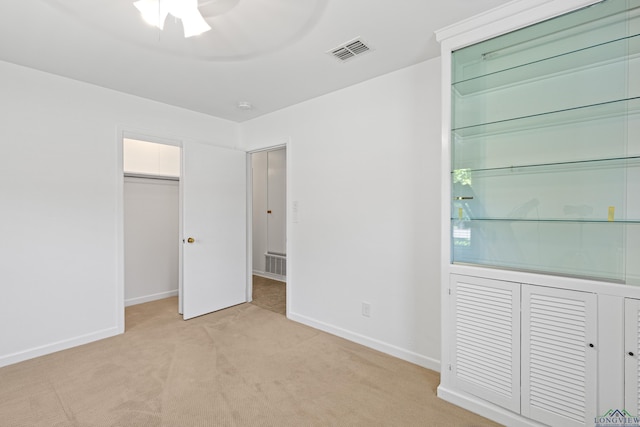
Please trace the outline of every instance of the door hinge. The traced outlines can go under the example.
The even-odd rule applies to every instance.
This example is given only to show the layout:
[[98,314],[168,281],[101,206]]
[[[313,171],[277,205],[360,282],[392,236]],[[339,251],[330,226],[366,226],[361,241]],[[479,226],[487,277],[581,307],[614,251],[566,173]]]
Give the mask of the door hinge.
[[448,294],[451,295],[451,288],[448,289]]
[[448,370],[451,371],[452,370],[452,366],[450,363],[448,366]]

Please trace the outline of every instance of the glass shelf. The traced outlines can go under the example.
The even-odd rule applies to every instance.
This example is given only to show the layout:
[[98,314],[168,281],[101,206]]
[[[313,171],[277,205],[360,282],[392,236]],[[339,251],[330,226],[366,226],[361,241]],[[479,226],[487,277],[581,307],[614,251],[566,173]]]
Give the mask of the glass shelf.
[[503,268],[624,283],[626,266],[638,265],[640,261],[635,254],[630,253],[625,237],[631,231],[637,233],[640,227],[637,223],[630,224],[619,222],[607,223],[599,222],[579,223],[553,222],[477,220],[473,221],[452,221],[452,262],[458,264],[473,264],[499,268]]
[[637,34],[633,29],[640,17],[640,0],[616,0],[597,3],[572,13],[553,18],[458,50],[453,53],[453,68],[452,81],[455,83],[498,72],[525,64],[540,61],[569,52],[577,51]]
[[468,218],[462,219],[453,217],[449,219],[453,222],[493,221],[502,222],[529,222],[542,223],[546,222],[553,223],[604,223],[613,224],[611,223],[624,224],[636,224],[640,225],[640,219],[614,220],[610,221],[606,219],[570,219],[556,218],[538,219],[516,218]]
[[491,123],[455,130],[451,133],[452,170],[478,170],[527,165],[546,165],[589,161],[596,159],[619,159],[640,156],[640,98],[633,98],[585,107],[561,111],[512,120]]
[[451,219],[520,221],[617,222],[635,223],[640,217],[640,199],[636,199],[636,187],[640,179],[640,156],[629,157],[493,168],[476,170],[454,170],[451,175],[452,188]]
[[640,114],[640,96],[634,98],[615,100],[594,105],[581,106],[557,111],[551,111],[524,117],[519,117],[488,123],[466,126],[452,129],[454,137],[462,138],[511,132],[554,126],[571,123],[577,123],[597,119],[616,117],[621,117]]
[[560,73],[544,78],[530,80],[520,85],[512,85],[498,90],[481,92],[463,97],[453,93],[452,124],[451,129],[460,129],[478,125],[531,117],[543,114],[570,110],[640,97],[640,81],[636,76],[640,75],[640,54],[635,59],[606,64],[600,67],[585,68],[572,72]]
[[546,76],[570,71],[571,72],[587,67],[592,68],[615,61],[627,61],[628,57],[640,54],[640,36],[638,34],[607,42],[528,63],[523,64],[500,71],[457,82],[452,84],[453,89],[462,96],[512,85],[516,83],[521,85],[532,79],[540,79]]
[[640,0],[606,1],[452,52],[452,65],[450,143],[451,155],[450,230],[451,262],[640,285],[640,14]]
[[[511,174],[525,172],[525,173],[547,171],[552,171],[556,169],[576,166],[574,170],[580,167],[585,168],[609,168],[614,169],[634,167],[640,166],[640,155],[638,156],[633,156],[613,158],[594,159],[558,162],[535,164],[527,164],[506,166],[489,168],[469,169],[464,169],[468,174],[475,174],[476,178],[481,177],[483,172],[491,173],[495,176],[494,172],[499,173],[501,172]],[[455,170],[451,172],[452,176],[459,172]]]

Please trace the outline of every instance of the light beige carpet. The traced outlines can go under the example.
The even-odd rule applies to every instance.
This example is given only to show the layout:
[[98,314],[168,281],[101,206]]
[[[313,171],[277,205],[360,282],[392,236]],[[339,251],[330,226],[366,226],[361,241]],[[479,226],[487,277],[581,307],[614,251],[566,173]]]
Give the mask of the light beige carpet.
[[252,303],[263,308],[286,316],[286,283],[259,276],[253,275],[253,291],[252,293],[253,299]]
[[288,320],[283,316],[250,304],[244,304],[185,322],[176,312],[178,300],[171,298],[127,308],[126,317],[127,332],[122,335],[10,366],[0,369],[0,426],[35,426],[155,426],[178,427],[201,426],[492,426],[497,425],[440,400],[434,396],[439,374]]

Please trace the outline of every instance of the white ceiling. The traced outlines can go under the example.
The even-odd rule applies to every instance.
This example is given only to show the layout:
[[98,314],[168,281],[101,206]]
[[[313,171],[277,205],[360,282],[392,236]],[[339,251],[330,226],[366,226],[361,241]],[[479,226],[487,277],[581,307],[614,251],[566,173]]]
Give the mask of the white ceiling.
[[[437,56],[440,52],[433,31],[502,4],[508,0],[199,0],[200,10],[214,30],[193,38],[183,39],[180,23],[168,17],[164,31],[148,26],[141,18],[132,0],[0,0],[0,60],[14,63],[230,120],[241,122]],[[360,38],[371,47],[372,51],[342,63],[325,52],[355,38]],[[254,107],[250,112],[236,108],[239,101],[249,101]]]

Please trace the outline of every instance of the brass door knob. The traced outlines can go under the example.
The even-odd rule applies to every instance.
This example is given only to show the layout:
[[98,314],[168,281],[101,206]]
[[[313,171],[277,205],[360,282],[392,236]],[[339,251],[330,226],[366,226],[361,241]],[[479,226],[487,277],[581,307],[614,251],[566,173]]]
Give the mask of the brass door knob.
[[195,239],[191,237],[190,236],[187,240],[188,243],[194,243],[195,241]]

